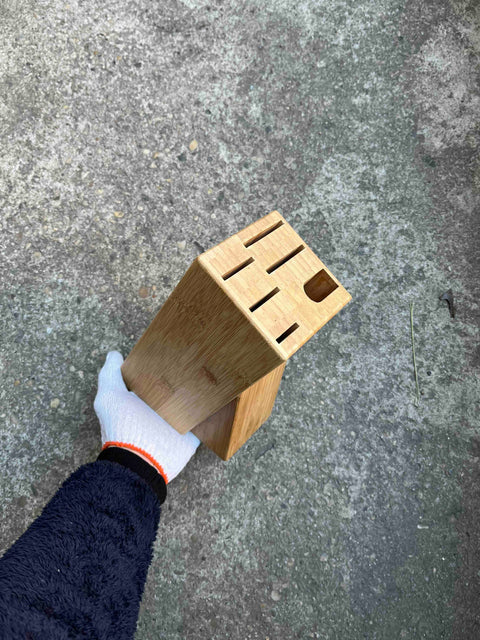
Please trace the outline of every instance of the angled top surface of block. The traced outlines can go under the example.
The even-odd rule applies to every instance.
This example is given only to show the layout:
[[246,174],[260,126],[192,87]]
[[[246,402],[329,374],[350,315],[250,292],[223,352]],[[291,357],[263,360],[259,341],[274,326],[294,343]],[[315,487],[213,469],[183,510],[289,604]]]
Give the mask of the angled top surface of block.
[[199,256],[199,262],[277,352],[282,359],[287,360],[294,353],[351,299],[350,295],[321,261],[278,212],[274,211],[266,216]]

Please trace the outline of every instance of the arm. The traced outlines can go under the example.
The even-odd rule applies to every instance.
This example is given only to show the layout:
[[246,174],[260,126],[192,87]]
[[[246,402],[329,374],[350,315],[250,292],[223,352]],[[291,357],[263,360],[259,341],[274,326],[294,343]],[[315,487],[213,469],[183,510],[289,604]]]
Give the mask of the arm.
[[11,639],[23,638],[60,640],[71,638],[133,638],[141,599],[160,515],[160,499],[145,481],[137,473],[115,462],[101,460],[83,466],[70,476],[31,526],[4,555],[0,562],[0,638]]
[[183,468],[200,444],[193,434],[180,435],[125,386],[120,369],[123,360],[119,352],[111,352],[99,376],[99,387],[95,402],[95,409],[100,421],[103,446],[98,461],[83,466],[68,478],[38,518],[0,560],[0,639],[54,640],[71,638],[127,640],[133,638],[141,599],[160,515],[160,506],[166,496],[166,486]]

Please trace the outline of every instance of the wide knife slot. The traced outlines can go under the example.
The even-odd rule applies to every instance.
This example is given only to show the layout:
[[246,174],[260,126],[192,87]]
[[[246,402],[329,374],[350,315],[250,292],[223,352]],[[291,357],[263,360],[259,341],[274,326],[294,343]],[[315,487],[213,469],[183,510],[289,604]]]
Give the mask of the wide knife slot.
[[257,242],[277,229],[285,223],[281,220],[274,225],[259,233],[252,238],[245,242],[243,246],[248,247]]
[[250,307],[250,311],[253,312],[256,310],[269,300],[277,293],[279,292],[279,288],[277,287],[274,289],[256,303]]
[[228,279],[249,265],[254,261],[254,257],[250,257],[242,263],[226,273],[222,276],[224,281]]
[[267,273],[270,274],[276,270],[299,253],[304,250],[305,246],[302,244],[294,250],[272,265],[267,269]]

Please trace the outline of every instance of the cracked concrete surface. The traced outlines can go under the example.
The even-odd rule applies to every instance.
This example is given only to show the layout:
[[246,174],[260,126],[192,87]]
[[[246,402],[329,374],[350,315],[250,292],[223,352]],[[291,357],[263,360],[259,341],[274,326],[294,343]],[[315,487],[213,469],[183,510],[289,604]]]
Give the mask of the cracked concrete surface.
[[[82,0],[0,3],[0,198],[1,206],[0,335],[2,479],[0,483],[2,551],[20,535],[71,471],[96,457],[101,438],[92,405],[98,370],[108,349],[130,350],[194,256],[277,207],[352,294],[354,300],[289,362],[272,418],[228,464],[203,447],[170,488],[147,581],[136,638],[197,639],[357,638],[472,639],[480,637],[478,510],[480,506],[478,298],[480,171],[480,10],[475,0],[301,0],[233,0],[107,1],[96,7]],[[412,364],[409,314],[412,301],[421,397],[416,407]],[[457,313],[453,320],[439,296],[452,287]]]

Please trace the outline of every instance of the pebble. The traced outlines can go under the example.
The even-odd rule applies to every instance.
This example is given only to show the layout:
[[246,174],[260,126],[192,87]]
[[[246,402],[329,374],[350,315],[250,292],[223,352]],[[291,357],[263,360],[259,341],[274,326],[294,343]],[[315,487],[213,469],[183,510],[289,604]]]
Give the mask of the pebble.
[[198,148],[198,143],[194,138],[190,143],[189,145],[189,149],[192,153],[196,151]]
[[60,404],[60,400],[57,398],[56,398],[52,400],[51,399],[50,406],[52,409],[56,409],[58,408]]
[[72,365],[70,365],[69,370],[71,372],[75,372],[75,367]]
[[281,599],[281,595],[278,591],[274,590],[273,589],[270,595],[272,600],[274,601],[278,601]]
[[186,241],[184,240],[177,242],[177,245],[180,250],[185,250],[186,246]]
[[328,558],[326,554],[321,554],[320,559],[319,557],[320,562],[327,562]]
[[14,386],[16,386],[20,385],[20,379],[19,381],[18,379],[14,381]]
[[138,293],[139,297],[143,298],[147,298],[149,294],[149,290],[147,287],[143,286],[139,289]]
[[118,218],[123,218],[125,214],[123,212],[119,211],[115,211],[114,214],[115,217]]

